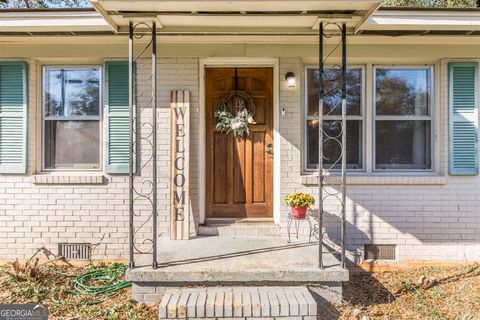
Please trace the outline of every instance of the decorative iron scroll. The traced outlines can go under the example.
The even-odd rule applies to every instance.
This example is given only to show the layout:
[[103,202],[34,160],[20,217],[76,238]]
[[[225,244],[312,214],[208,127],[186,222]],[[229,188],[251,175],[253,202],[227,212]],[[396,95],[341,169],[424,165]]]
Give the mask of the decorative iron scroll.
[[[141,22],[136,24],[130,23],[129,32],[129,62],[130,118],[129,181],[130,251],[130,268],[135,266],[135,254],[152,254],[152,268],[158,268],[157,255],[157,109],[156,96],[157,92],[156,75],[156,28],[155,23],[149,24]],[[148,42],[142,40],[147,35],[152,35]],[[135,45],[136,40],[140,40],[138,51]],[[148,76],[143,75],[146,70],[151,72]]]
[[172,240],[184,240],[189,239],[190,217],[189,172],[189,138],[190,98],[190,91],[171,91],[170,96],[171,122],[171,196],[170,235]]

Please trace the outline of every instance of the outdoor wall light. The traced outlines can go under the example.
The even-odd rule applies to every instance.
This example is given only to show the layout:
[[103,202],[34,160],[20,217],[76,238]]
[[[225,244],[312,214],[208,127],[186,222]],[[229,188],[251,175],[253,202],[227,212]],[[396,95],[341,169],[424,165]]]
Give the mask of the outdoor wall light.
[[295,87],[296,83],[296,81],[295,74],[293,72],[289,72],[285,74],[285,78],[287,81],[288,87]]

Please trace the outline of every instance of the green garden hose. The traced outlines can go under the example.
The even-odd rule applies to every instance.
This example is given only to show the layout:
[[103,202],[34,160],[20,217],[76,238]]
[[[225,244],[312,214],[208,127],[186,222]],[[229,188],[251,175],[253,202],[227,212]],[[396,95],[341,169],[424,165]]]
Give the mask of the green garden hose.
[[[72,279],[74,290],[70,290],[70,292],[82,295],[89,295],[97,297],[94,301],[88,301],[76,303],[77,304],[95,304],[100,303],[106,299],[119,293],[125,288],[131,286],[131,281],[123,280],[118,279],[125,273],[127,266],[123,264],[113,264],[107,268],[100,268],[78,275],[74,275],[60,272],[53,270],[52,271],[59,275]],[[63,302],[56,298],[52,297],[52,302],[59,304],[70,304],[67,302]]]

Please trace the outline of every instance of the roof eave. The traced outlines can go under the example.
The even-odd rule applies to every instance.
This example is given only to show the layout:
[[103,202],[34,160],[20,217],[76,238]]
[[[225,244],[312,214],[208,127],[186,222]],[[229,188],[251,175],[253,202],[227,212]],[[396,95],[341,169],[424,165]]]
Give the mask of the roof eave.
[[[382,7],[372,13],[370,17],[361,23],[361,27],[357,28],[355,32],[361,30],[365,32],[395,32],[408,34],[415,32],[427,34],[431,31],[448,34],[454,32],[460,32],[476,34],[480,31],[480,9],[475,8],[469,9],[454,9],[386,8]],[[104,34],[108,32],[117,33],[126,31],[122,29],[112,21],[105,20],[105,16],[92,8],[61,8],[59,9],[24,9],[20,10],[4,9],[0,10],[0,33],[20,33],[33,34],[56,33],[63,34],[70,32],[83,32]],[[253,28],[246,28],[247,24],[243,26],[234,26],[220,28],[213,26],[170,26],[166,25],[164,29],[159,31],[160,36],[162,32],[169,33],[182,33],[190,34],[195,32],[200,33],[206,30],[210,32],[221,29],[230,30],[232,34],[244,34]],[[295,35],[297,33],[305,34],[309,33],[315,34],[315,26],[323,19],[319,18],[315,21],[313,28],[300,28],[286,25],[274,27],[270,26],[256,27],[259,33],[270,31],[275,28],[280,33]],[[262,16],[261,12],[256,14],[258,21],[258,16]],[[286,18],[279,16],[284,22]],[[97,1],[91,3],[96,6]],[[271,19],[277,19],[273,15]]]

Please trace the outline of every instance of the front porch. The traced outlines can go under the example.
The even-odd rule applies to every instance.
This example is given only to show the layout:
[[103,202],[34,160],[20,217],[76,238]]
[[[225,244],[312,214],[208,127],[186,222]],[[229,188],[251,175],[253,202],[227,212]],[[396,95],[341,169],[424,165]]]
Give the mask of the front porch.
[[[298,2],[290,2],[291,8],[272,13],[257,2],[241,2],[245,7],[236,13],[226,15],[206,1],[196,10],[176,7],[167,13],[165,7],[141,1],[134,7],[124,1],[102,1],[92,2],[118,33],[129,35],[129,132],[128,146],[130,253],[130,268],[126,277],[133,282],[133,298],[140,302],[160,304],[161,318],[166,318],[165,304],[169,305],[175,315],[167,318],[184,318],[183,308],[194,292],[186,289],[202,287],[220,309],[226,311],[226,297],[244,287],[264,287],[259,291],[249,292],[250,297],[272,294],[272,304],[286,292],[273,289],[290,287],[295,292],[302,287],[307,299],[321,303],[327,301],[341,302],[342,296],[342,282],[350,279],[346,265],[346,115],[347,73],[346,36],[357,32],[367,18],[382,2],[378,0],[357,1],[355,7],[346,12],[339,1],[324,3],[305,2],[299,12]],[[168,25],[169,18],[188,17],[187,22],[180,22],[182,28],[198,31],[202,29],[197,23],[215,29],[222,26],[224,19],[235,19],[249,11],[253,12],[245,17],[250,23],[238,21],[233,25],[235,35],[246,27],[270,34],[272,28],[284,34],[284,18],[292,21],[295,26],[290,32],[305,32],[318,38],[319,109],[318,113],[319,135],[323,135],[323,116],[336,110],[340,118],[336,119],[341,134],[318,140],[318,172],[320,176],[318,194],[318,241],[297,240],[289,244],[286,238],[274,237],[282,227],[281,190],[280,179],[287,168],[282,167],[280,125],[280,118],[288,117],[280,108],[280,71],[277,59],[246,60],[241,62],[235,60],[212,63],[200,63],[198,108],[193,108],[194,94],[182,87],[170,92],[170,103],[168,109],[157,103],[159,87],[157,81],[157,34],[173,32],[178,25]],[[169,238],[158,237],[159,196],[157,143],[158,111],[170,110],[170,141],[165,140],[167,145],[165,163],[170,161],[169,202],[164,211],[169,213]],[[268,219],[277,224],[264,228],[269,236],[260,234],[254,229],[223,233],[223,227],[202,228],[207,219],[236,219],[240,218]],[[324,89],[324,64],[337,48],[341,48],[341,63],[339,68],[335,106],[324,114],[323,101],[329,91]],[[324,201],[337,202],[336,211],[339,232],[338,249],[334,254],[325,246]],[[229,124],[227,130],[220,130],[218,112],[224,112],[228,124],[234,114],[238,123],[240,114],[247,114],[249,119],[242,124],[247,130],[239,135],[230,130],[235,126]],[[323,140],[340,145],[335,162],[324,165]],[[338,163],[342,179],[328,191],[323,179]],[[142,99],[134,98],[138,87],[152,92]],[[215,311],[213,316],[206,313],[195,318],[229,318]],[[271,307],[264,307],[270,312],[260,313],[263,318],[278,317]],[[338,44],[332,49],[324,46],[324,40],[333,38]],[[265,24],[257,19],[261,16],[272,17],[274,22]],[[208,25],[212,20],[221,18],[220,25]],[[288,316],[312,316],[317,314],[303,314],[288,313]],[[223,2],[224,7],[232,10],[232,3]],[[150,246],[148,251],[138,250],[143,245]],[[144,144],[139,151],[137,139]],[[225,291],[217,295],[218,286]],[[248,319],[249,312],[242,315]],[[199,20],[198,11],[203,12]]]
[[207,236],[197,237],[187,241],[177,241],[162,237],[158,241],[158,253],[159,269],[152,269],[152,255],[142,255],[138,257],[137,267],[128,271],[127,278],[133,281],[133,299],[147,303],[159,303],[167,289],[187,287],[237,286],[307,286],[317,297],[317,303],[324,301],[340,301],[342,292],[342,282],[349,280],[349,273],[347,269],[342,268],[339,259],[326,248],[323,249],[324,269],[318,268],[318,242],[300,238],[288,243],[285,238],[271,237],[248,237]]

